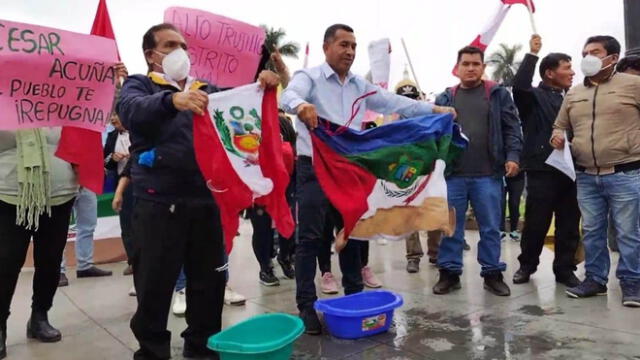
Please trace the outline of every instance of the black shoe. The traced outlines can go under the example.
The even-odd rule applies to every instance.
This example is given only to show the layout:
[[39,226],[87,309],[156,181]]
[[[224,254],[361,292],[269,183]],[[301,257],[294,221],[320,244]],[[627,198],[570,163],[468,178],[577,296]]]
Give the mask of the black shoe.
[[500,296],[510,296],[510,289],[507,285],[503,280],[503,276],[501,272],[496,272],[498,273],[488,274],[484,276],[484,288],[495,295]]
[[583,282],[581,282],[578,286],[566,289],[566,293],[569,297],[574,298],[583,298],[595,296],[602,296],[607,295],[607,290],[608,290],[606,285],[602,285],[587,277]]
[[579,286],[581,282],[575,275],[573,272],[568,272],[566,273],[560,274],[556,274],[556,282],[563,284],[569,288],[573,288]]
[[636,308],[640,307],[640,282],[635,282],[625,281],[620,284],[622,292],[622,302],[623,306]]
[[307,309],[301,311],[299,315],[303,322],[305,327],[305,333],[309,335],[320,335],[322,331],[321,332],[322,327],[319,319],[315,310],[313,309]]
[[58,282],[58,287],[64,287],[69,285],[69,281],[65,274],[64,273],[60,273],[59,284]]
[[59,330],[56,329],[49,324],[48,317],[46,312],[41,312],[33,311],[29,320],[27,324],[27,337],[30,339],[36,339],[42,342],[48,343],[57,342],[61,340],[62,336]]
[[439,281],[434,285],[433,289],[433,293],[438,295],[447,294],[452,290],[456,290],[461,288],[460,280],[459,275],[453,273],[445,269],[441,269],[440,274]]
[[419,267],[420,259],[408,259],[406,269],[408,273],[415,273],[419,272]]
[[435,265],[433,266],[437,265],[437,257],[430,257],[428,260],[430,264]]
[[219,360],[219,356],[218,353],[207,348],[197,348],[186,341],[183,348],[183,357],[186,359],[210,360]]
[[516,284],[521,284],[528,283],[530,279],[530,273],[521,268],[514,274],[513,279],[513,283]]
[[94,266],[92,266],[86,270],[80,270],[76,271],[76,275],[80,278],[87,277],[96,277],[109,276],[113,275],[112,271],[104,270]]
[[269,286],[279,286],[280,284],[279,279],[274,275],[273,270],[274,269],[270,269],[265,271],[260,271],[259,276],[259,281],[262,285]]
[[6,340],[7,336],[6,329],[6,322],[5,322],[1,324],[0,325],[0,359],[2,359],[6,358],[7,354],[6,347]]
[[464,245],[463,247],[465,251],[470,251],[471,249],[470,245],[466,242],[466,241],[465,239]]
[[98,277],[111,276],[113,271],[109,271],[103,270],[95,266],[91,266],[91,267],[85,270],[78,270],[76,273],[78,278],[94,277]]
[[277,260],[282,269],[283,272],[286,277],[290,279],[295,279],[295,271],[292,265],[291,261],[278,258]]

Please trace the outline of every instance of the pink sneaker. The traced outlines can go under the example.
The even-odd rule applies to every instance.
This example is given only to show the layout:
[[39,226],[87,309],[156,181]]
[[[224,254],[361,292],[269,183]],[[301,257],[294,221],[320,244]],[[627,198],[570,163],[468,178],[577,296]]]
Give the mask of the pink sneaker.
[[373,272],[370,267],[366,266],[364,267],[363,267],[361,272],[362,274],[363,281],[365,286],[371,288],[379,288],[383,286],[377,277]]
[[336,294],[339,292],[337,283],[334,277],[331,272],[327,272],[322,276],[321,281],[321,289],[322,293],[327,294]]

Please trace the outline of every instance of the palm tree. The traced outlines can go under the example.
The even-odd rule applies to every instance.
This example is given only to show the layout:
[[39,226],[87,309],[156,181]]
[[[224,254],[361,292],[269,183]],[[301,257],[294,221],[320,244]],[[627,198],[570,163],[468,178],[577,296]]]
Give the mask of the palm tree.
[[[300,50],[300,45],[294,42],[290,42],[283,43],[286,35],[286,31],[282,28],[276,29],[263,24],[259,26],[264,29],[266,35],[264,44],[269,51],[273,51],[274,47],[277,47],[282,56],[287,56],[291,57],[298,58],[298,53]],[[267,65],[267,69],[274,70],[274,67],[270,59]]]
[[508,87],[512,85],[515,74],[521,62],[515,60],[517,54],[522,48],[522,44],[517,44],[510,47],[509,45],[502,43],[499,46],[499,50],[490,55],[486,63],[495,67],[492,76],[493,80],[497,81]]

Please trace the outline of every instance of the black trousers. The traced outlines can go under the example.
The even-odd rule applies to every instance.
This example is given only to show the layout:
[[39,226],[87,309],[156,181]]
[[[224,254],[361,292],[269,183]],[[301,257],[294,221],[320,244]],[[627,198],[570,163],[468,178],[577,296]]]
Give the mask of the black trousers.
[[361,264],[363,267],[368,265],[369,259],[369,241],[363,241],[360,246],[361,246]]
[[[317,299],[316,290],[314,281],[316,273],[316,261],[322,247],[327,245],[323,238],[327,216],[331,211],[335,211],[322,190],[315,174],[309,157],[301,156],[297,163],[298,228],[298,237],[296,247],[296,301],[300,310],[312,309],[314,303]],[[339,257],[341,270],[343,275],[342,282],[346,295],[362,291],[363,287],[361,272],[361,246],[363,242],[354,240],[348,242],[347,246],[341,251]]]
[[122,208],[118,215],[121,229],[121,236],[123,244],[127,257],[128,264],[131,265],[134,251],[133,245],[134,241],[133,237],[132,222],[133,211],[135,202],[135,198],[133,195],[133,186],[129,185],[125,190],[123,194],[123,199]]
[[[501,231],[506,231],[505,221],[506,219],[506,210],[508,205],[509,213],[510,231],[514,231],[517,230],[520,217],[520,209],[521,199],[525,186],[525,176],[524,172],[522,172],[514,177],[508,178],[510,177],[505,178],[506,185],[503,189],[502,211]],[[508,201],[506,200],[508,195]]]
[[38,230],[28,230],[24,227],[16,225],[16,206],[0,201],[0,322],[4,323],[10,314],[10,306],[20,272],[25,260],[31,238],[33,238],[33,250],[35,270],[33,280],[32,310],[36,311],[47,312],[51,307],[58,285],[60,273],[60,265],[67,240],[67,236],[71,212],[74,201],[73,199],[64,204],[52,207],[50,218],[46,213],[40,216]]
[[272,265],[272,257],[274,245],[274,238],[275,232],[272,226],[272,219],[263,207],[256,206],[247,210],[247,213],[252,225],[253,230],[252,239],[252,248],[260,266],[261,271],[267,271],[271,269]]
[[335,231],[338,226],[342,227],[339,213],[332,207],[325,216],[325,224],[323,228],[320,247],[317,258],[318,265],[321,275],[328,272],[331,272],[331,245],[334,240],[335,235]]
[[[285,237],[278,233],[279,240],[278,247],[279,247],[278,254],[278,260],[285,262],[290,262],[295,251],[295,244],[296,234],[298,230],[296,225],[295,231],[293,235],[289,238]],[[295,173],[290,177],[290,182],[287,188],[286,193],[287,199],[292,215],[293,219],[296,219],[297,208],[296,207],[296,184]]]
[[295,251],[295,233],[291,238],[287,238],[279,234],[278,233],[279,241],[278,260],[285,262],[292,262],[292,257]]
[[[341,224],[341,220],[335,221],[331,219],[337,216],[339,218],[340,215],[335,210],[336,214],[328,214],[326,223],[323,231],[323,235],[322,239],[323,243],[320,248],[318,255],[318,267],[321,273],[331,272],[331,245],[335,236],[334,231],[335,225],[336,223]],[[361,245],[361,264],[363,267],[368,265],[369,257],[369,241],[364,241]]]
[[168,316],[175,284],[183,263],[187,279],[186,293],[187,305],[186,318],[187,328],[181,335],[192,348],[204,350],[208,338],[221,330],[221,319],[226,281],[224,272],[226,265],[223,238],[218,207],[212,204],[200,204],[184,202],[173,204],[155,202],[137,198],[133,214],[134,246],[133,266],[138,305],[130,324],[132,330],[141,347],[134,355],[134,359],[169,359],[171,354],[170,347],[171,334],[167,329]]
[[525,271],[532,273],[536,271],[546,236],[553,217],[555,214],[555,257],[553,265],[555,275],[561,275],[571,271],[575,271],[574,258],[580,237],[579,229],[580,213],[577,200],[577,191],[575,182],[560,172],[554,171],[527,171],[528,191],[526,202],[525,221],[521,243],[521,254],[518,258],[521,268]]

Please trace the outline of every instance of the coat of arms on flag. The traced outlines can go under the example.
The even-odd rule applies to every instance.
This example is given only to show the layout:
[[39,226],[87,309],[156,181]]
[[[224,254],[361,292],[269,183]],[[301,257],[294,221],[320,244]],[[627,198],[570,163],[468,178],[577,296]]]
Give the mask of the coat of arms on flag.
[[219,208],[228,253],[239,224],[239,213],[254,204],[263,205],[274,221],[277,229],[283,236],[290,237],[295,226],[284,194],[290,178],[283,162],[282,145],[277,110],[276,94],[274,89],[263,91],[255,83],[226,91],[209,95],[209,105],[206,114],[202,116],[194,115],[194,147],[198,164]]
[[362,131],[339,127],[324,120],[312,133],[314,169],[323,190],[330,201],[343,217],[345,238],[368,240],[383,238],[399,241],[417,230],[441,230],[450,235],[456,227],[448,209],[445,170],[467,147],[467,141],[461,133],[451,114],[431,115],[398,121],[379,127]]

